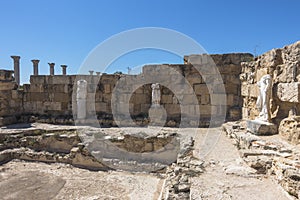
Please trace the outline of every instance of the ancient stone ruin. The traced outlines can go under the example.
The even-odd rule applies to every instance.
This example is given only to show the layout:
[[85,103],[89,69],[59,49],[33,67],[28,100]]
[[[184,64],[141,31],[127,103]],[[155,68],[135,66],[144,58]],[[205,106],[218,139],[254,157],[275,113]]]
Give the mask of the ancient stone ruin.
[[[39,75],[39,60],[32,60],[33,70],[29,84],[20,85],[20,56],[10,56],[13,60],[13,70],[0,70],[0,189],[0,195],[6,199],[22,194],[31,199],[41,199],[45,197],[61,199],[72,198],[113,199],[229,199],[236,197],[247,199],[283,199],[300,198],[300,113],[300,41],[280,49],[274,49],[256,58],[247,53],[242,53],[215,55],[190,55],[184,57],[184,64],[145,65],[140,75],[120,74],[101,74],[90,70],[89,74],[67,75],[67,65],[61,65],[62,75],[54,74],[55,63],[49,63],[49,75]],[[198,67],[192,63],[196,60],[205,60],[211,58],[222,80],[218,80],[209,69],[210,64],[200,62]],[[26,174],[32,174],[46,179],[47,183],[35,178],[31,188],[23,186],[29,179]],[[79,184],[79,180],[86,180],[90,186],[90,193],[84,193],[88,189]],[[53,188],[48,193],[43,189],[36,193],[42,185]],[[101,189],[92,186],[98,179]],[[13,178],[14,172],[20,180]],[[160,77],[167,77],[162,83]],[[16,187],[6,187],[12,183]],[[78,177],[78,182],[74,181],[74,177]],[[151,80],[146,78],[151,74]],[[102,180],[97,173],[101,173]]]

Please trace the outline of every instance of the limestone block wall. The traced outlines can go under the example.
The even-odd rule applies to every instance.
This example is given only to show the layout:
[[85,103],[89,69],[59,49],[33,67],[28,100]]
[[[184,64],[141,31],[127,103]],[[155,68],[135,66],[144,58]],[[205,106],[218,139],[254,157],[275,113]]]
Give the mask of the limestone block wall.
[[13,74],[14,72],[10,70],[0,70],[0,121],[0,125],[3,125],[11,123],[16,122],[18,116],[22,114],[22,91],[18,90],[18,88],[17,84],[14,79]]
[[[163,105],[167,113],[168,119],[177,122],[179,122],[181,115],[184,115],[181,108],[180,101],[178,98],[183,98],[183,102],[185,102],[190,110],[188,114],[192,115],[195,114],[195,107],[198,107],[200,112],[200,126],[208,126],[212,115],[219,116],[226,111],[226,118],[230,120],[236,120],[241,118],[242,97],[241,96],[241,83],[239,78],[242,68],[240,62],[252,60],[253,56],[250,54],[224,54],[222,55],[210,55],[215,63],[223,80],[219,84],[213,84],[216,78],[214,75],[208,76],[204,79],[196,68],[187,62],[189,58],[188,56],[185,57],[186,63],[181,65],[174,64],[172,65],[152,65],[144,66],[141,77],[131,78],[131,80],[137,79],[137,83],[132,81],[125,81],[124,87],[134,88],[136,84],[142,79],[147,83],[147,76],[150,75],[149,81],[153,81],[154,83],[156,78],[158,83],[163,78],[166,85],[163,85],[161,89],[161,105]],[[132,95],[130,103],[131,113],[134,115],[146,115],[151,105],[151,88],[149,83],[137,89]],[[188,93],[186,91],[182,91],[183,80],[186,80],[193,90],[194,94]],[[223,93],[220,89],[220,84],[224,84],[226,96],[226,101],[223,102],[219,97]],[[210,93],[206,84],[212,84],[212,91]],[[182,81],[178,76],[177,72],[182,75]],[[176,91],[183,95],[175,96]],[[175,70],[175,71],[163,69],[171,68]],[[196,97],[197,102],[193,101],[193,97]],[[167,88],[169,84],[173,88]],[[211,100],[214,95],[214,101]]]
[[[180,117],[187,115],[195,115],[197,106],[200,110],[200,126],[208,126],[212,115],[217,116],[221,116],[224,111],[228,120],[236,120],[241,118],[241,108],[242,104],[241,91],[241,83],[239,76],[242,70],[241,62],[248,61],[254,58],[251,54],[223,54],[221,55],[210,55],[219,70],[222,80],[218,80],[216,85],[216,77],[212,74],[205,77],[204,79],[194,66],[189,63],[189,56],[185,56],[185,64],[148,65],[143,67],[143,72],[138,75],[109,74],[97,75],[33,75],[30,79],[30,83],[23,86],[23,93],[14,92],[11,87],[9,90],[14,97],[17,97],[20,107],[16,107],[21,114],[28,115],[34,115],[41,119],[48,119],[49,117],[69,119],[72,121],[73,113],[77,109],[76,100],[76,81],[80,79],[86,80],[88,84],[87,89],[87,116],[97,115],[100,122],[106,124],[113,125],[113,118],[112,109],[114,105],[121,109],[125,109],[124,102],[129,99],[129,111],[132,118],[143,121],[147,123],[149,111],[151,104],[151,84],[164,79],[164,83],[161,86],[161,105],[166,109],[168,125],[175,126],[180,122]],[[112,106],[112,93],[117,88],[121,89],[123,96],[116,93],[117,103]],[[193,94],[186,92],[182,86],[185,80],[193,90]],[[219,87],[224,84],[226,102],[219,98],[223,93]],[[202,69],[206,71],[212,66],[208,65]],[[207,85],[213,85],[211,91],[209,91]],[[181,105],[180,102],[185,102],[185,105]],[[57,122],[47,120],[44,122]],[[178,74],[183,77],[178,79]]]
[[55,76],[47,75],[40,75],[36,76],[31,76],[30,80],[30,84],[24,84],[24,100],[23,98],[24,113],[27,114],[48,115],[60,117],[67,116],[72,117],[73,108],[76,112],[76,81],[82,79],[86,80],[88,82],[87,93],[87,114],[90,115],[95,114],[95,108],[97,113],[111,113],[110,105],[111,97],[111,92],[118,77],[118,75],[102,75],[99,81],[99,76],[95,75],[53,75]]
[[24,114],[54,115],[71,115],[72,103],[72,99],[73,81],[75,80],[75,76],[69,76],[57,75],[53,76],[47,75],[35,75],[30,77],[30,84],[24,84],[24,97],[23,101]]
[[[112,93],[118,83],[125,93],[130,97],[129,106],[130,113],[133,118],[142,120],[147,119],[149,109],[151,105],[151,82],[136,87],[136,80],[143,79],[150,71],[156,69],[152,66],[145,66],[141,75],[123,75],[107,74],[101,75],[100,79],[98,75],[34,75],[30,77],[30,84],[25,84],[24,89],[23,104],[24,114],[30,115],[30,114],[48,117],[53,116],[56,118],[72,118],[73,110],[76,112],[76,86],[75,82],[80,79],[84,79],[88,82],[87,91],[87,115],[91,116],[96,114],[101,123],[112,124],[112,107],[111,103]],[[160,65],[160,67],[173,68],[176,72],[166,72],[162,76],[168,84],[181,84],[175,75],[176,73],[180,73],[185,80],[189,83],[196,95],[185,94],[185,91],[181,91],[185,102],[193,102],[195,104],[190,107],[189,114],[195,113],[195,107],[199,105],[201,126],[208,126],[212,115],[220,115],[225,112],[227,119],[234,120],[241,118],[241,111],[242,101],[240,88],[241,84],[239,77],[242,69],[241,62],[252,60],[253,58],[251,54],[225,54],[221,55],[210,55],[214,61],[223,79],[217,83],[220,85],[214,85],[213,90],[210,94],[206,84],[215,84],[215,76],[208,76],[205,81],[202,76],[190,63],[167,65]],[[182,114],[179,101],[175,94],[177,90],[174,91],[166,85],[161,85],[161,104],[165,109],[167,113],[167,119],[172,122],[168,125],[175,125],[179,123]],[[218,86],[224,84],[226,95],[226,103],[218,98],[221,93]],[[126,101],[120,97],[117,104],[122,109],[122,102]],[[214,102],[210,101],[212,95],[216,98]],[[198,101],[196,103],[192,101],[194,95]],[[188,56],[184,58],[188,62]]]
[[283,118],[287,118],[292,111],[296,116],[298,111],[299,116],[300,106],[300,42],[286,46],[281,49],[274,49],[258,57],[255,61],[242,63],[242,72],[240,77],[242,82],[243,110],[243,119],[253,119],[259,114],[255,104],[259,93],[256,83],[260,80],[263,75],[270,74],[273,81],[271,103],[271,117],[274,123],[279,125]]

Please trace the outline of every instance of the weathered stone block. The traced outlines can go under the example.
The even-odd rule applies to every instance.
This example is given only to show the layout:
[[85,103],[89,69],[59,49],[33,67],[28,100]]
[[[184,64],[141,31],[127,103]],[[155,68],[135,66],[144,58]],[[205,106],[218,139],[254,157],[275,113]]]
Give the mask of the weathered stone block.
[[60,102],[67,102],[71,101],[71,98],[68,94],[60,92],[61,93],[54,93],[54,96],[53,101]]
[[201,95],[200,100],[201,105],[205,105],[210,103],[210,95],[206,94],[202,94],[204,95]]
[[207,84],[195,84],[194,87],[195,94],[198,95],[209,94],[209,91],[206,85]]
[[0,91],[0,98],[5,98],[6,99],[11,96],[12,96],[12,91],[17,91],[15,90],[2,90],[4,91]]
[[24,105],[24,111],[28,113],[35,113],[37,111],[36,104],[35,102],[24,102],[23,107]]
[[107,106],[108,104],[103,102],[99,102],[98,104],[96,101],[95,106],[95,108],[97,112],[107,112],[108,111]]
[[255,84],[251,84],[253,85],[249,85],[249,96],[252,97],[256,97],[256,99],[259,95],[259,89],[257,85]]
[[48,86],[49,88],[49,92],[62,93],[67,93],[68,91],[68,85],[66,84],[52,84]]
[[280,123],[279,128],[279,134],[285,139],[293,144],[299,144],[300,142],[300,116],[294,116],[292,117],[283,119]]
[[[185,105],[198,105],[199,103],[198,98],[197,100],[197,96],[193,95],[184,95],[183,98],[182,104]],[[171,100],[170,103],[172,102]]]
[[270,135],[277,134],[278,130],[276,125],[272,123],[264,122],[257,120],[248,120],[247,123],[247,130],[252,133],[256,135]]
[[242,84],[241,83],[241,82],[238,75],[230,74],[224,76],[225,78],[223,79],[225,83],[225,84],[230,83],[238,85]]
[[11,90],[15,88],[16,88],[16,83],[14,82],[6,82],[0,81],[0,91],[3,90]]
[[44,105],[48,111],[49,110],[60,111],[61,109],[61,102],[44,102]]
[[245,119],[249,119],[249,109],[245,107],[242,107],[242,118]]
[[133,103],[136,104],[145,104],[150,103],[150,99],[147,95],[143,94],[136,94],[134,95],[133,96]]
[[237,107],[235,107],[230,109],[229,108],[229,112],[228,115],[229,113],[229,118],[232,120],[237,120],[241,119],[241,108]]
[[30,92],[45,92],[45,87],[47,90],[47,85],[41,84],[34,83],[30,84]]
[[171,95],[162,95],[161,98],[161,103],[164,104],[172,103],[173,101],[173,96]]
[[256,72],[256,82],[260,81],[263,76],[268,74],[267,68],[260,68],[262,69],[258,69]]
[[279,83],[277,89],[277,94],[278,98],[282,101],[287,102],[299,103],[300,101],[300,82],[296,82],[292,83]]
[[143,94],[144,93],[144,89],[145,88],[141,87],[136,90],[134,92],[138,94]]
[[241,95],[245,97],[250,96],[249,91],[249,85],[245,84],[242,84],[241,87]]
[[149,104],[141,104],[141,112],[143,113],[147,113],[151,105]]
[[109,84],[104,84],[104,93],[111,93],[111,85]]
[[177,105],[171,104],[166,104],[165,107],[166,110],[168,115],[173,115],[182,113],[181,112],[180,107],[177,103]]
[[33,93],[28,93],[30,101],[45,101],[49,99],[49,94],[44,92],[43,93],[37,92],[31,92]]
[[68,76],[60,75],[57,75],[53,76],[48,76],[48,80],[49,82],[47,83],[54,84],[70,84],[70,80]]
[[227,95],[225,94],[213,94],[210,96],[211,100],[211,105],[227,105]]
[[0,70],[0,81],[13,81],[13,76],[11,75],[15,72],[12,70]]
[[36,76],[32,75],[30,77],[30,84],[45,84],[46,82],[46,75],[40,75]]
[[224,85],[225,87],[226,94],[238,94],[238,90],[239,86],[236,84],[228,83]]
[[201,115],[210,115],[212,112],[212,106],[208,105],[201,105],[199,106],[200,114]]
[[200,84],[203,83],[202,77],[199,75],[189,75],[185,77],[190,84],[192,85],[196,84]]
[[241,67],[239,64],[228,64],[226,65],[218,66],[219,72],[222,74],[238,74],[240,73],[242,68]]

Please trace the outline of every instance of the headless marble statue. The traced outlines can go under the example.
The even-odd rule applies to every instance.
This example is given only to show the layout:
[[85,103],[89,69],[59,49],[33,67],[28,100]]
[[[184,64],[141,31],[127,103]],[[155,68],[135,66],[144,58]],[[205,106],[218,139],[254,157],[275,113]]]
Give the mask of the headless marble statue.
[[256,105],[260,111],[259,116],[255,119],[257,120],[266,122],[270,122],[270,105],[271,87],[272,83],[271,76],[269,75],[264,75],[257,83],[257,84],[259,88],[259,94]]
[[77,117],[78,119],[82,119],[86,118],[86,107],[87,89],[87,81],[85,80],[80,80],[78,81],[77,82],[77,91],[76,95],[77,105]]
[[159,83],[156,83],[151,85],[152,91],[152,106],[159,106],[160,104],[161,99],[161,95]]

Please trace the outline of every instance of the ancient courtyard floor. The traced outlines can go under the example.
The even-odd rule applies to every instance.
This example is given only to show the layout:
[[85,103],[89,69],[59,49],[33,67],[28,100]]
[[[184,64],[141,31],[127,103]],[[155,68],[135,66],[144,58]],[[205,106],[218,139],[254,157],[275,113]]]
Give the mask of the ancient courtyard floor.
[[[118,171],[93,171],[82,169],[66,164],[55,163],[49,164],[38,162],[31,162],[14,160],[0,166],[0,199],[90,199],[131,199],[133,200],[160,199],[164,184],[164,177],[156,173],[134,173]],[[229,138],[227,138],[220,128],[214,128],[209,130],[218,136],[212,146],[209,154],[204,157],[204,172],[198,176],[194,177],[190,179],[191,184],[190,199],[225,200],[229,199],[236,200],[262,200],[266,199],[281,200],[292,199],[273,179],[263,175],[254,174],[252,168],[248,167],[240,157],[238,151]],[[195,141],[195,146],[194,155],[201,157],[201,146],[206,137],[207,129],[202,128],[196,129],[188,128],[181,131],[187,137],[193,137]]]

